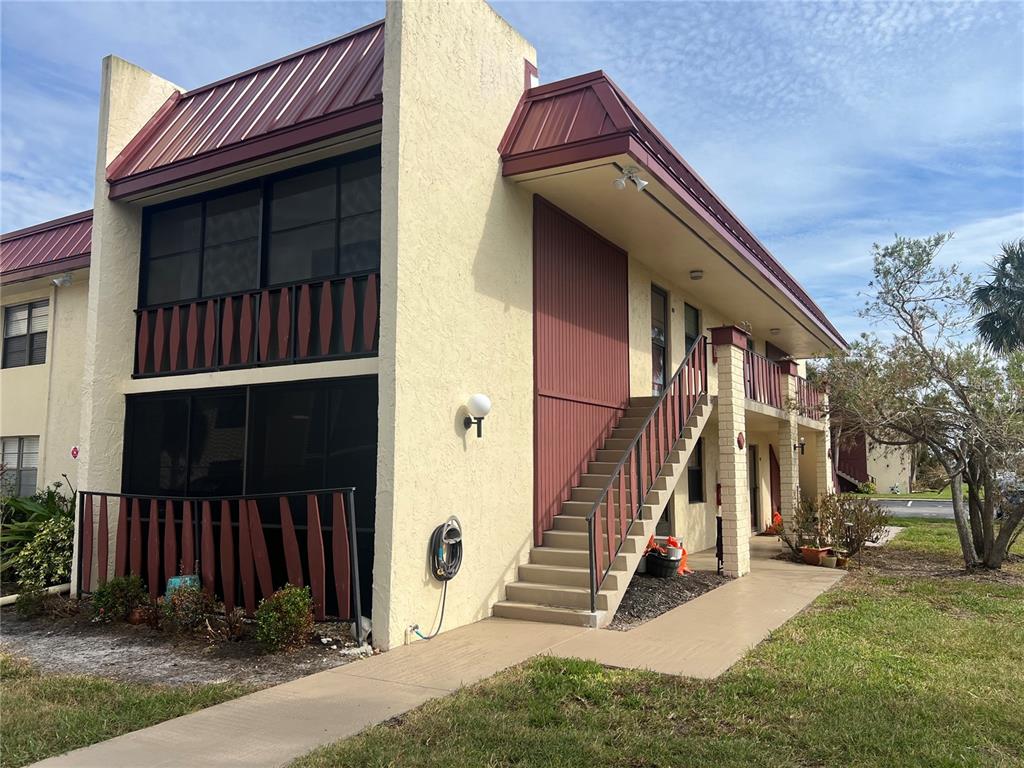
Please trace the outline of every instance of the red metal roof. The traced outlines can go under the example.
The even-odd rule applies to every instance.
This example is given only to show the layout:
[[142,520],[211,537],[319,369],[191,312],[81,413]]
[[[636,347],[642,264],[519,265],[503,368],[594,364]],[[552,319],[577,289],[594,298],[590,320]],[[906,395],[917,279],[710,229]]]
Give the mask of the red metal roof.
[[797,281],[720,199],[608,76],[598,71],[527,90],[518,106],[499,148],[502,155],[504,176],[515,175],[611,155],[629,153],[653,173],[660,172],[667,186],[678,189],[687,205],[736,246],[738,251],[766,277],[805,310],[808,316],[838,344],[847,346],[842,336]]
[[92,211],[89,210],[0,236],[0,282],[7,284],[63,272],[88,266],[91,252]]
[[383,20],[343,36],[197,89],[172,95],[106,169],[112,199],[276,152],[379,121],[381,112],[384,45]]

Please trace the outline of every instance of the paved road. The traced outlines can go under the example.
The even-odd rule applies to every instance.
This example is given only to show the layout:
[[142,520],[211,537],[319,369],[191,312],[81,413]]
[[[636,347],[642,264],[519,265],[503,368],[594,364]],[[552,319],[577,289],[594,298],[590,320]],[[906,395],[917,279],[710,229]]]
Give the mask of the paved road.
[[878,499],[878,503],[883,506],[890,515],[906,517],[927,517],[953,519],[952,501],[936,500],[888,500]]

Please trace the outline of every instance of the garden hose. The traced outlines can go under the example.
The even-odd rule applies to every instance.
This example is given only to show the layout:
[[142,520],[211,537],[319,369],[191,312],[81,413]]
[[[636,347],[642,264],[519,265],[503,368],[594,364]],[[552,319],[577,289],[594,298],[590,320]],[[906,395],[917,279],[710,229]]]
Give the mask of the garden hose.
[[461,566],[463,549],[462,544],[462,529],[457,517],[452,516],[444,523],[436,527],[431,535],[430,546],[430,568],[432,576],[443,584],[439,620],[436,628],[430,635],[424,635],[417,628],[412,631],[423,640],[430,640],[439,633],[443,622],[446,603],[447,584],[458,572]]

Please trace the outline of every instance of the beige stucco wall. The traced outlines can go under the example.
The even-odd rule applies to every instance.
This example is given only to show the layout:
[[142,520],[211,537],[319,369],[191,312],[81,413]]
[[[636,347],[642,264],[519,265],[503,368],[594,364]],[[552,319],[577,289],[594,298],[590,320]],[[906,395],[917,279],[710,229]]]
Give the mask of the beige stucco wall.
[[[401,644],[411,623],[430,631],[440,602],[441,587],[427,572],[427,550],[430,532],[450,515],[458,515],[466,532],[462,571],[449,585],[444,628],[449,629],[487,616],[528,554],[532,531],[533,425],[531,206],[530,197],[502,179],[497,147],[523,89],[524,59],[535,60],[534,49],[484,3],[428,3],[389,4],[387,13],[382,152],[382,254],[378,487],[374,582],[374,641],[385,648]],[[482,440],[462,429],[464,403],[476,391],[489,395],[494,409],[484,422]]]
[[78,486],[78,463],[71,455],[71,449],[78,443],[82,372],[85,343],[85,323],[89,274],[88,269],[72,272],[72,284],[67,287],[55,288],[51,278],[43,278],[3,287],[0,301],[4,306],[28,302],[45,298],[49,300],[49,319],[46,360],[44,364],[0,370],[0,434],[7,436],[37,435],[40,439],[38,483],[41,487],[60,480],[63,474],[67,474],[73,486]]
[[867,473],[874,478],[876,488],[879,493],[889,493],[894,486],[898,487],[900,493],[911,493],[910,482],[910,449],[906,447],[886,446],[870,444],[867,454]]

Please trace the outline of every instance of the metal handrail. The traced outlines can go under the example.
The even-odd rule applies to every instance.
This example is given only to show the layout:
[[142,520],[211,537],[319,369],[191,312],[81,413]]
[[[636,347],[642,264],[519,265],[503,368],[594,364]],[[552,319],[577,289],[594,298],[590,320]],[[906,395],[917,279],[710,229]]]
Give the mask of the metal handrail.
[[[590,580],[590,611],[596,611],[596,596],[623,544],[625,537],[621,538],[614,554],[609,549],[609,563],[598,581],[596,571],[596,556],[594,529],[595,518],[615,483],[619,482],[626,463],[636,451],[637,457],[635,465],[638,469],[637,484],[637,496],[630,505],[631,516],[626,531],[635,521],[647,492],[643,486],[643,447],[642,440],[653,419],[693,361],[699,358],[702,363],[700,370],[703,374],[699,391],[692,393],[694,405],[707,390],[707,338],[701,335],[694,341],[683,360],[654,404],[638,430],[631,444],[624,449],[622,457],[616,465],[586,517],[587,522]],[[684,425],[690,413],[681,414],[680,422]]]

